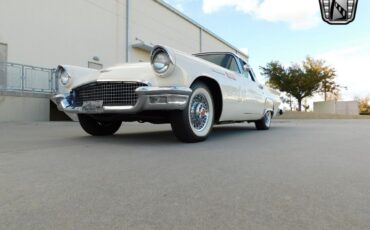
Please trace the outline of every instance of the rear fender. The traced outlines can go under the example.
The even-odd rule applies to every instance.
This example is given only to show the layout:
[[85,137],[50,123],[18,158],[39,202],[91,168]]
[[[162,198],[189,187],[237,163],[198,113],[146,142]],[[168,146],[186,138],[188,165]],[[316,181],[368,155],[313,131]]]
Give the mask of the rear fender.
[[274,103],[272,99],[268,98],[267,98],[265,102],[265,105],[264,114],[267,112],[273,112],[274,115]]

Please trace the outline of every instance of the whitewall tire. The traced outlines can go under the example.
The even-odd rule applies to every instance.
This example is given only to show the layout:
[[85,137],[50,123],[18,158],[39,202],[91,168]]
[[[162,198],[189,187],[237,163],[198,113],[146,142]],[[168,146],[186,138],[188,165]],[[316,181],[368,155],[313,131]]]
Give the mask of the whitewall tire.
[[256,125],[257,130],[268,130],[270,128],[271,124],[272,117],[272,113],[271,111],[268,111],[264,114],[263,118],[255,122],[255,127]]
[[189,99],[187,107],[181,111],[173,111],[171,118],[171,126],[174,133],[177,138],[182,141],[191,143],[194,142],[198,142],[206,140],[208,136],[212,129],[214,121],[214,105],[212,96],[208,87],[204,83],[198,82],[191,87],[193,91]]

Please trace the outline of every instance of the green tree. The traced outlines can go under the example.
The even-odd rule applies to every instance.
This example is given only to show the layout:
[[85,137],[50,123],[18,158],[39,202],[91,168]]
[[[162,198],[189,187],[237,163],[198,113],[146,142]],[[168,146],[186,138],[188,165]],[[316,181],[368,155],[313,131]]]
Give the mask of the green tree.
[[294,64],[287,68],[277,61],[273,61],[267,64],[266,67],[261,67],[262,74],[268,78],[267,84],[271,87],[287,93],[292,96],[297,100],[298,104],[298,110],[301,111],[302,103],[304,98],[313,96],[316,92],[320,92],[324,87],[328,92],[333,90],[329,86],[333,81],[335,86],[334,78],[335,76],[335,70],[329,66],[325,66],[325,62],[321,60],[316,60],[308,56],[305,61],[303,61],[302,65]]
[[322,71],[322,79],[323,79],[320,86],[319,91],[321,93],[324,95],[324,99],[326,102],[328,98],[328,94],[332,94],[334,97],[339,96],[336,94],[339,94],[339,88],[335,81],[336,73],[335,69],[332,68],[328,66],[324,66],[323,64]]
[[359,102],[359,106],[360,112],[370,112],[370,108],[369,104],[370,100],[370,97],[366,97],[364,98],[360,98],[356,100]]

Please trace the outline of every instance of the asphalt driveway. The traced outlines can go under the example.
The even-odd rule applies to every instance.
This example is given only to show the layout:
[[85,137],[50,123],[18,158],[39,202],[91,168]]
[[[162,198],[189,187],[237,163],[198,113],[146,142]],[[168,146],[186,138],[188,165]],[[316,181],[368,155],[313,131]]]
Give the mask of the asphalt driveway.
[[256,131],[252,125],[244,124],[222,126],[215,128],[214,132],[206,142],[195,144],[179,143],[172,134],[168,125],[157,125],[130,123],[124,124],[117,136],[100,138],[87,136],[76,123],[48,123],[0,124],[0,229],[169,229],[295,229],[370,229],[370,120],[286,120],[274,122],[271,131]]

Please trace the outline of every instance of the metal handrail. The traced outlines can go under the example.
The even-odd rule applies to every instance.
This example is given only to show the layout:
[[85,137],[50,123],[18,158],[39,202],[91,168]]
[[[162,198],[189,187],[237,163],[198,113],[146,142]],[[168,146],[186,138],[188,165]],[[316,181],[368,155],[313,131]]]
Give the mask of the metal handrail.
[[57,80],[55,76],[55,69],[41,67],[10,62],[0,62],[0,90],[4,91],[27,92],[49,94],[54,94],[58,91],[58,87]]

